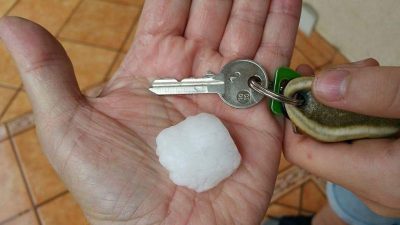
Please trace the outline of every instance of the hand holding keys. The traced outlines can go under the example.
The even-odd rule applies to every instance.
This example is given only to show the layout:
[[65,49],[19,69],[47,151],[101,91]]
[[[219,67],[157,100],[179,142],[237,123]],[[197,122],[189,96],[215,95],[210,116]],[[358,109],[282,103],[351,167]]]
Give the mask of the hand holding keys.
[[[400,120],[380,118],[362,115],[337,109],[330,108],[319,103],[312,97],[311,90],[312,78],[300,78],[292,71],[285,68],[277,70],[274,92],[267,89],[269,84],[267,72],[256,62],[249,60],[236,60],[225,65],[218,75],[210,73],[201,78],[190,78],[179,81],[172,79],[165,79],[155,80],[152,84],[151,91],[159,95],[196,94],[213,93],[217,93],[225,103],[235,108],[248,108],[253,106],[262,101],[264,95],[276,100],[272,104],[271,109],[276,114],[280,112],[277,108],[277,101],[282,103],[280,107],[285,111],[295,127],[312,137],[320,141],[331,142],[365,138],[377,138],[390,136],[400,132]],[[288,84],[282,81],[290,81]]]

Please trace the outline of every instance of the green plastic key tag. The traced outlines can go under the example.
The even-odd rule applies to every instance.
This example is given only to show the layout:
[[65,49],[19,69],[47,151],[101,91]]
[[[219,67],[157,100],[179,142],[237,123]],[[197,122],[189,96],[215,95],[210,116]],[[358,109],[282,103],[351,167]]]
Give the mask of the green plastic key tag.
[[[284,88],[281,88],[288,82],[293,79],[301,76],[301,75],[289,68],[285,67],[281,67],[276,70],[275,75],[273,88],[273,92],[277,94],[283,94]],[[276,115],[283,115],[283,108],[282,103],[276,100],[271,100],[270,103],[270,107],[272,112]]]

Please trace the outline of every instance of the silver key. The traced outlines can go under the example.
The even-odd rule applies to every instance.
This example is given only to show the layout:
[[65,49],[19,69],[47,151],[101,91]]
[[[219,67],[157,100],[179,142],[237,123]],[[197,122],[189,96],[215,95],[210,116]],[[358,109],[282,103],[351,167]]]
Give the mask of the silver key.
[[217,93],[225,103],[235,108],[249,108],[260,102],[264,96],[249,87],[249,78],[257,77],[263,87],[267,87],[268,83],[268,77],[266,72],[260,65],[253,61],[249,60],[236,60],[225,65],[219,74],[212,74],[210,73],[201,78],[188,78],[178,81],[175,79],[161,79],[153,81],[151,88],[149,90],[159,95],[197,94],[208,93]]

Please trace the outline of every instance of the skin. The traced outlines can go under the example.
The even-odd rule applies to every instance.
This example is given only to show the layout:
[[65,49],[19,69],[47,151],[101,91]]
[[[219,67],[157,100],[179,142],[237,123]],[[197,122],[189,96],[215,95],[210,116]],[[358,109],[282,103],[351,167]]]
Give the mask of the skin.
[[[219,224],[259,224],[263,217],[272,194],[276,177],[283,137],[282,125],[271,115],[264,102],[247,110],[233,109],[223,103],[217,95],[206,95],[163,97],[154,95],[147,90],[152,79],[173,76],[178,79],[191,76],[201,76],[209,70],[218,72],[224,64],[234,59],[247,58],[260,62],[270,74],[278,67],[289,64],[295,40],[301,7],[301,0],[254,0],[250,1],[180,0],[146,0],[135,41],[122,65],[97,98],[84,97],[79,90],[71,63],[61,45],[46,31],[38,25],[23,19],[12,17],[2,18],[0,22],[0,36],[16,61],[26,90],[32,103],[39,137],[45,154],[81,207],[90,222],[95,225],[110,224]],[[161,167],[155,154],[155,137],[163,129],[182,121],[185,117],[201,112],[212,113],[220,118],[229,130],[242,155],[242,163],[235,173],[216,187],[204,193],[197,193],[186,188],[174,185],[168,178],[167,171]]]
[[[339,143],[331,144],[318,142],[305,136],[293,134],[291,127],[287,125],[285,133],[284,149],[285,157],[293,163],[319,176],[342,186],[356,194],[371,210],[380,215],[391,217],[400,217],[400,138],[365,140],[358,140],[351,143]],[[313,84],[313,95],[323,104],[341,109],[373,116],[392,118],[400,118],[400,67],[381,67],[375,59],[367,59],[360,62],[332,67],[316,75],[316,80]],[[339,70],[348,72],[345,85],[341,87],[343,95],[339,95],[333,90],[337,87],[336,83],[328,73]],[[328,206],[314,218],[318,221],[330,221],[323,218],[332,216],[332,211]],[[313,74],[311,68],[303,67],[298,69],[308,75]],[[321,89],[318,85],[325,80],[330,87],[325,86]]]

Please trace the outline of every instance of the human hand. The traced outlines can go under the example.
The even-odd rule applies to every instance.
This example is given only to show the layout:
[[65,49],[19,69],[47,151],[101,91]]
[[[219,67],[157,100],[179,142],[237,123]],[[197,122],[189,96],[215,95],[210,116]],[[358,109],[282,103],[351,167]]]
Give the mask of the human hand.
[[[285,155],[288,160],[294,163],[316,175],[343,186],[357,195],[373,211],[383,216],[400,217],[400,139],[388,139],[358,140],[351,143],[341,143],[331,144],[319,142],[305,136],[294,134],[288,124],[286,128],[284,145]],[[321,103],[333,107],[368,115],[391,118],[400,118],[400,67],[380,67],[377,61],[373,59],[368,59],[356,63],[343,65],[331,68],[318,74],[313,85],[313,94]],[[301,72],[308,75],[313,72],[308,68],[302,67]],[[339,82],[344,79],[344,83]]]
[[[295,40],[301,5],[301,0],[288,0],[218,1],[146,0],[135,41],[120,69],[96,99],[82,96],[77,85],[71,63],[59,43],[42,28],[26,20],[10,17],[1,19],[0,36],[17,62],[24,84],[33,105],[38,134],[44,151],[53,166],[76,199],[92,224],[259,224],[263,217],[272,194],[282,145],[282,129],[263,103],[246,110],[233,109],[223,103],[217,95],[204,95],[161,97],[147,91],[151,81],[157,78],[174,76],[178,79],[192,75],[201,76],[209,70],[218,72],[225,63],[237,58],[250,58],[262,63],[270,74],[279,66],[289,64]],[[185,117],[201,112],[211,113],[222,119],[240,150],[243,162],[233,175],[213,189],[203,193],[198,193],[175,185],[169,180],[166,170],[159,164],[155,151],[155,137],[163,129],[182,121]]]

